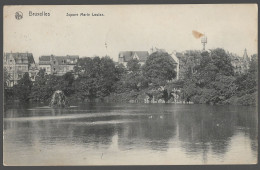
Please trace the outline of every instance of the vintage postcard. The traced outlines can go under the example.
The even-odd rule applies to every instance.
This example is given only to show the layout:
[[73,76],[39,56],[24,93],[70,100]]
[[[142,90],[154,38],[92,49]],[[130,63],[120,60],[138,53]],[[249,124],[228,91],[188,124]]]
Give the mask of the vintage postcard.
[[257,112],[258,76],[258,4],[200,4],[160,5],[27,5],[16,5],[4,6],[3,23],[4,44],[3,65],[4,78],[3,161],[5,166],[25,166],[110,165],[201,165],[258,164],[258,116]]

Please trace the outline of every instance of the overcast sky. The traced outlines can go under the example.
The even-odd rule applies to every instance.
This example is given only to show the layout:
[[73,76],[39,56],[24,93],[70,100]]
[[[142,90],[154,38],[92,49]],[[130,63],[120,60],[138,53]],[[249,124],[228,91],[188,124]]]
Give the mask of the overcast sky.
[[[195,38],[192,34],[193,30],[206,34],[208,38],[208,43],[205,49],[210,49],[219,47],[242,56],[246,47],[249,55],[257,52],[257,5],[239,5],[145,5],[91,6],[8,6],[4,8],[4,52],[32,52],[37,63],[39,56],[52,54],[57,55],[65,55],[94,56],[94,55],[103,56],[107,54],[117,61],[119,51],[130,50],[136,50],[149,51],[151,47],[156,47],[165,49],[170,52],[174,51],[195,50],[201,50],[202,46],[200,40]],[[79,16],[69,17],[65,15],[68,13],[78,14],[83,13],[103,13],[105,16]],[[50,13],[50,16],[29,16],[29,11],[36,12],[40,12],[44,11]],[[24,14],[21,20],[15,19],[15,12],[20,11]],[[107,51],[104,43],[107,42]]]

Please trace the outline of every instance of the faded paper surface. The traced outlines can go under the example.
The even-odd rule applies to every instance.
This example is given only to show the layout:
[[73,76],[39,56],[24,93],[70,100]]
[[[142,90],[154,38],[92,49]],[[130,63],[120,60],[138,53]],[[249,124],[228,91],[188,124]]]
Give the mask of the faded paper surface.
[[[122,5],[60,6],[4,6],[4,52],[32,52],[37,63],[41,55],[78,55],[82,57],[104,56],[108,54],[114,61],[118,61],[118,53],[121,51],[149,51],[153,46],[171,51],[198,50],[202,49],[200,38],[205,34],[208,38],[207,49],[222,48],[242,56],[246,47],[249,56],[250,55],[257,53],[258,34],[257,29],[258,17],[258,9],[256,4],[220,4],[216,5]],[[87,157],[82,158],[78,158],[70,149],[74,150],[78,153],[85,149],[84,146],[73,145],[72,147],[61,144],[52,148],[48,148],[51,152],[43,152],[39,149],[42,145],[38,139],[33,139],[32,145],[35,150],[32,156],[35,160],[27,160],[27,162],[19,162],[18,156],[16,165],[24,164],[35,165],[72,165],[88,165],[166,165],[179,164],[177,165],[202,164],[195,161],[187,162],[181,148],[174,148],[168,153],[163,152],[161,158],[151,156],[149,151],[144,151],[141,155],[132,152],[128,156],[126,151],[122,152],[129,160],[117,155],[118,160],[111,159],[102,153],[93,153],[94,160]],[[255,164],[257,161],[249,155],[238,155],[234,152],[223,156],[223,159],[233,160],[224,164]],[[212,157],[208,157],[208,164],[222,164],[224,160],[217,161]],[[110,146],[109,154],[115,154],[117,150],[116,146]],[[115,136],[111,139],[113,143],[118,145],[118,136]],[[5,157],[8,157],[8,150],[4,147]],[[249,140],[236,136],[245,142]],[[250,148],[239,148],[242,150],[250,150]],[[44,158],[51,157],[51,160]],[[41,159],[37,159],[40,154]]]
[[[208,39],[207,49],[217,48],[217,47],[226,49],[239,55],[243,55],[244,50],[246,47],[249,55],[257,53],[257,5],[251,4],[230,4],[220,5],[129,5],[89,6],[4,6],[4,51],[31,51],[37,59],[41,55],[48,55],[53,54],[57,55],[76,54],[80,56],[108,55],[117,61],[118,51],[133,50],[148,50],[152,47],[162,48],[171,51],[183,51],[189,49],[201,49],[200,39],[194,38],[192,32],[194,30],[207,35]],[[29,16],[30,11],[39,13],[43,12],[50,13],[50,16]],[[15,19],[15,13],[20,10],[23,14],[23,19],[19,20]],[[92,16],[92,13],[97,14],[102,14],[105,16]],[[81,13],[90,14],[90,16],[80,16]],[[66,16],[68,12],[69,15],[78,14],[78,16]],[[107,48],[104,46],[107,42]]]

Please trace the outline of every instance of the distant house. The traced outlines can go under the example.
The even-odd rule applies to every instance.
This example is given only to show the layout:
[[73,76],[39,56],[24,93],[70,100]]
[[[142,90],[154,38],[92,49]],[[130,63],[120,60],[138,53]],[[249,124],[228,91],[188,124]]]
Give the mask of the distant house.
[[76,55],[58,56],[51,55],[49,56],[41,56],[39,59],[39,68],[45,70],[46,74],[50,74],[59,75],[59,76],[63,75],[68,72],[72,72],[79,58],[80,57]]
[[148,51],[121,51],[119,54],[118,58],[118,62],[119,64],[123,64],[126,68],[128,62],[133,59],[137,59],[141,65],[145,64],[146,61],[149,55]]
[[52,55],[50,56],[40,56],[39,61],[39,67],[40,71],[41,69],[45,71],[45,74],[52,74],[52,68],[51,70],[52,61],[54,56]]
[[242,74],[246,72],[247,72],[248,68],[249,70],[249,65],[250,59],[247,54],[247,50],[245,48],[244,52],[243,57],[239,57],[239,56],[235,54],[229,53],[227,54],[229,55],[231,59],[231,63],[234,68],[234,72],[238,74]]
[[4,66],[10,76],[10,82],[8,82],[8,86],[12,87],[13,85],[17,84],[18,80],[20,80],[26,72],[28,72],[31,65],[35,64],[34,58],[32,53],[14,53],[10,52],[12,53],[4,53]]
[[56,56],[53,58],[52,73],[56,75],[63,75],[68,72],[73,72],[75,66],[79,58],[79,56],[71,55],[73,56],[66,55],[68,56]]

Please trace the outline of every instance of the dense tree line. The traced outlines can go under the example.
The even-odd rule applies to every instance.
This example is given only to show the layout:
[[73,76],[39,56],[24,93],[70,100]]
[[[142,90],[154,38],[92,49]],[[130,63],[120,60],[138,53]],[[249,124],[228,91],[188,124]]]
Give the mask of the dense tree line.
[[[185,77],[184,81],[183,92],[186,100],[190,100],[196,103],[227,104],[236,104],[251,105],[256,103],[257,79],[257,55],[252,56],[250,63],[249,71],[240,75],[235,75],[233,66],[232,66],[230,58],[226,52],[222,49],[215,49],[210,51],[210,53],[204,51],[201,55],[201,59],[200,64],[195,67],[195,73],[189,75]],[[245,95],[249,95],[245,98]]]
[[[257,89],[257,55],[253,55],[247,72],[241,75],[235,75],[233,65],[232,67],[230,56],[222,49],[214,49],[209,52],[189,51],[183,58],[185,65],[182,73],[184,77],[180,80],[176,81],[175,62],[169,54],[165,52],[156,52],[151,54],[143,66],[135,59],[130,60],[125,68],[122,64],[117,66],[109,57],[80,58],[75,67],[73,73],[69,72],[62,76],[50,75],[46,75],[44,71],[40,70],[36,78],[35,82],[31,82],[27,72],[12,89],[8,88],[6,83],[9,77],[6,71],[4,71],[5,100],[12,94],[20,100],[25,102],[30,101],[45,102],[49,102],[52,95],[56,90],[62,90],[67,97],[71,100],[92,101],[114,101],[127,102],[131,101],[143,102],[145,98],[151,99],[162,100],[166,102],[175,98],[176,93],[183,101],[192,101],[196,103],[221,104],[241,104],[250,105],[255,104]],[[180,90],[175,92],[176,88]]]

